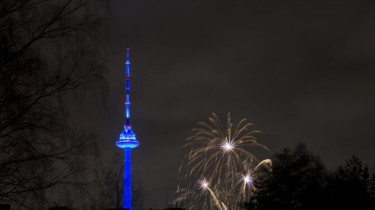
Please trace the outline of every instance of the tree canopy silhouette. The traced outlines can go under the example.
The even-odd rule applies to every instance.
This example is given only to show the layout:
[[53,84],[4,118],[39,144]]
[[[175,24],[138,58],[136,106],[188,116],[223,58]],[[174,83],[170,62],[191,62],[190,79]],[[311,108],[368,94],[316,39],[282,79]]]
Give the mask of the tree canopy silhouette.
[[300,210],[321,209],[362,209],[366,210],[375,208],[374,201],[374,180],[375,175],[370,176],[367,165],[363,164],[355,155],[346,161],[345,165],[341,166],[334,172],[329,172],[319,158],[308,151],[305,145],[299,143],[294,150],[285,149],[280,153],[276,154],[273,160],[273,170],[271,176],[262,181],[260,190],[256,191],[254,195],[249,202],[244,205],[244,209],[280,210],[284,210],[296,209]]
[[375,197],[371,191],[374,186],[370,179],[370,174],[367,165],[362,163],[362,161],[357,157],[353,155],[350,159],[346,160],[345,166],[340,166],[339,168],[332,176],[327,187],[327,190],[329,194],[330,201],[330,207],[333,207],[343,209],[375,209],[374,201]]
[[300,209],[316,209],[318,205],[315,199],[322,197],[322,189],[325,183],[326,177],[326,169],[318,157],[313,155],[307,150],[305,145],[299,143],[293,151],[286,149],[281,153],[275,155],[273,162],[273,168],[272,175],[264,181],[264,188],[257,192],[254,197],[255,203],[253,204],[255,209],[277,209],[281,210]]

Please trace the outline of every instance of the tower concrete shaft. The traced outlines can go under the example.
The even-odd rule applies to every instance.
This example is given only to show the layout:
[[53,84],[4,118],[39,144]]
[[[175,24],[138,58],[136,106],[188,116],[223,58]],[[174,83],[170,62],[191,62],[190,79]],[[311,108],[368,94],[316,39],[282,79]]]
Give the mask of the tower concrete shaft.
[[131,182],[131,149],[129,148],[125,148],[124,151],[124,173],[123,188],[124,186],[123,193],[123,208],[126,208],[130,210],[132,209],[132,200],[131,189],[132,191]]
[[126,120],[123,131],[120,134],[119,138],[116,142],[116,146],[124,150],[124,170],[123,191],[123,208],[127,209],[132,210],[132,198],[131,193],[132,195],[131,174],[131,150],[139,146],[139,142],[136,138],[135,134],[130,124],[130,54],[130,50],[131,49],[127,48],[126,53],[126,62],[125,73],[126,73],[125,88],[126,95],[125,102],[125,120]]

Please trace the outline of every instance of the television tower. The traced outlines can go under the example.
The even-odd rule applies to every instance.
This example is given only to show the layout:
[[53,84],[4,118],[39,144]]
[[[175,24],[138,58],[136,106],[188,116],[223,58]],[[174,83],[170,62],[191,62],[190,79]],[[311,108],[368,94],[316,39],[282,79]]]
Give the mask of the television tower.
[[130,71],[130,67],[129,52],[131,48],[127,47],[126,52],[126,66],[125,71],[126,75],[125,88],[126,92],[125,107],[125,116],[126,122],[123,130],[120,134],[119,138],[116,142],[116,146],[124,150],[124,170],[123,191],[123,208],[127,209],[132,210],[131,181],[131,150],[139,146],[140,142],[136,138],[135,133],[134,133],[130,124]]

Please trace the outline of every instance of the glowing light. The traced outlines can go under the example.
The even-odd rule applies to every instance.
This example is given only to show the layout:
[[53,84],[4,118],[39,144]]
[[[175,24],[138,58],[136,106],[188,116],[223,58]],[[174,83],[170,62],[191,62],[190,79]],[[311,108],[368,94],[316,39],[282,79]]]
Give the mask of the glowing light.
[[[126,118],[130,118],[130,111],[128,110],[126,110]],[[128,105],[128,104],[127,103],[127,105]]]
[[199,185],[201,189],[207,189],[209,185],[208,181],[204,178],[205,179],[203,179],[199,181]]
[[250,177],[249,176],[245,176],[244,179],[245,182],[248,183],[250,182]]
[[121,148],[123,149],[128,148],[132,149],[138,147],[140,143],[137,141],[117,141],[116,144],[116,146]]
[[220,145],[220,146],[225,152],[232,151],[233,151],[233,150],[235,147],[234,141],[233,140],[229,140],[229,142],[226,138]]
[[254,179],[252,179],[254,178],[249,175],[251,174],[247,174],[242,176],[242,180],[244,181],[244,184],[249,185],[253,182]]

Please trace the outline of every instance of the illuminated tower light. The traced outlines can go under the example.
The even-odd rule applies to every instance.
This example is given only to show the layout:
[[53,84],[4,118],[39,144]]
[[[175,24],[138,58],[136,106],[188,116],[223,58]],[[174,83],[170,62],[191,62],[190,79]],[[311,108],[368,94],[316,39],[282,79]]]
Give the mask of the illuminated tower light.
[[124,179],[123,184],[124,188],[123,189],[123,208],[127,209],[132,210],[131,182],[131,150],[139,146],[140,142],[136,138],[136,136],[130,124],[130,64],[129,53],[130,49],[128,47],[126,50],[126,68],[125,73],[126,71],[125,89],[126,93],[125,110],[125,116],[126,122],[123,130],[120,134],[119,138],[116,142],[116,146],[124,150]]

